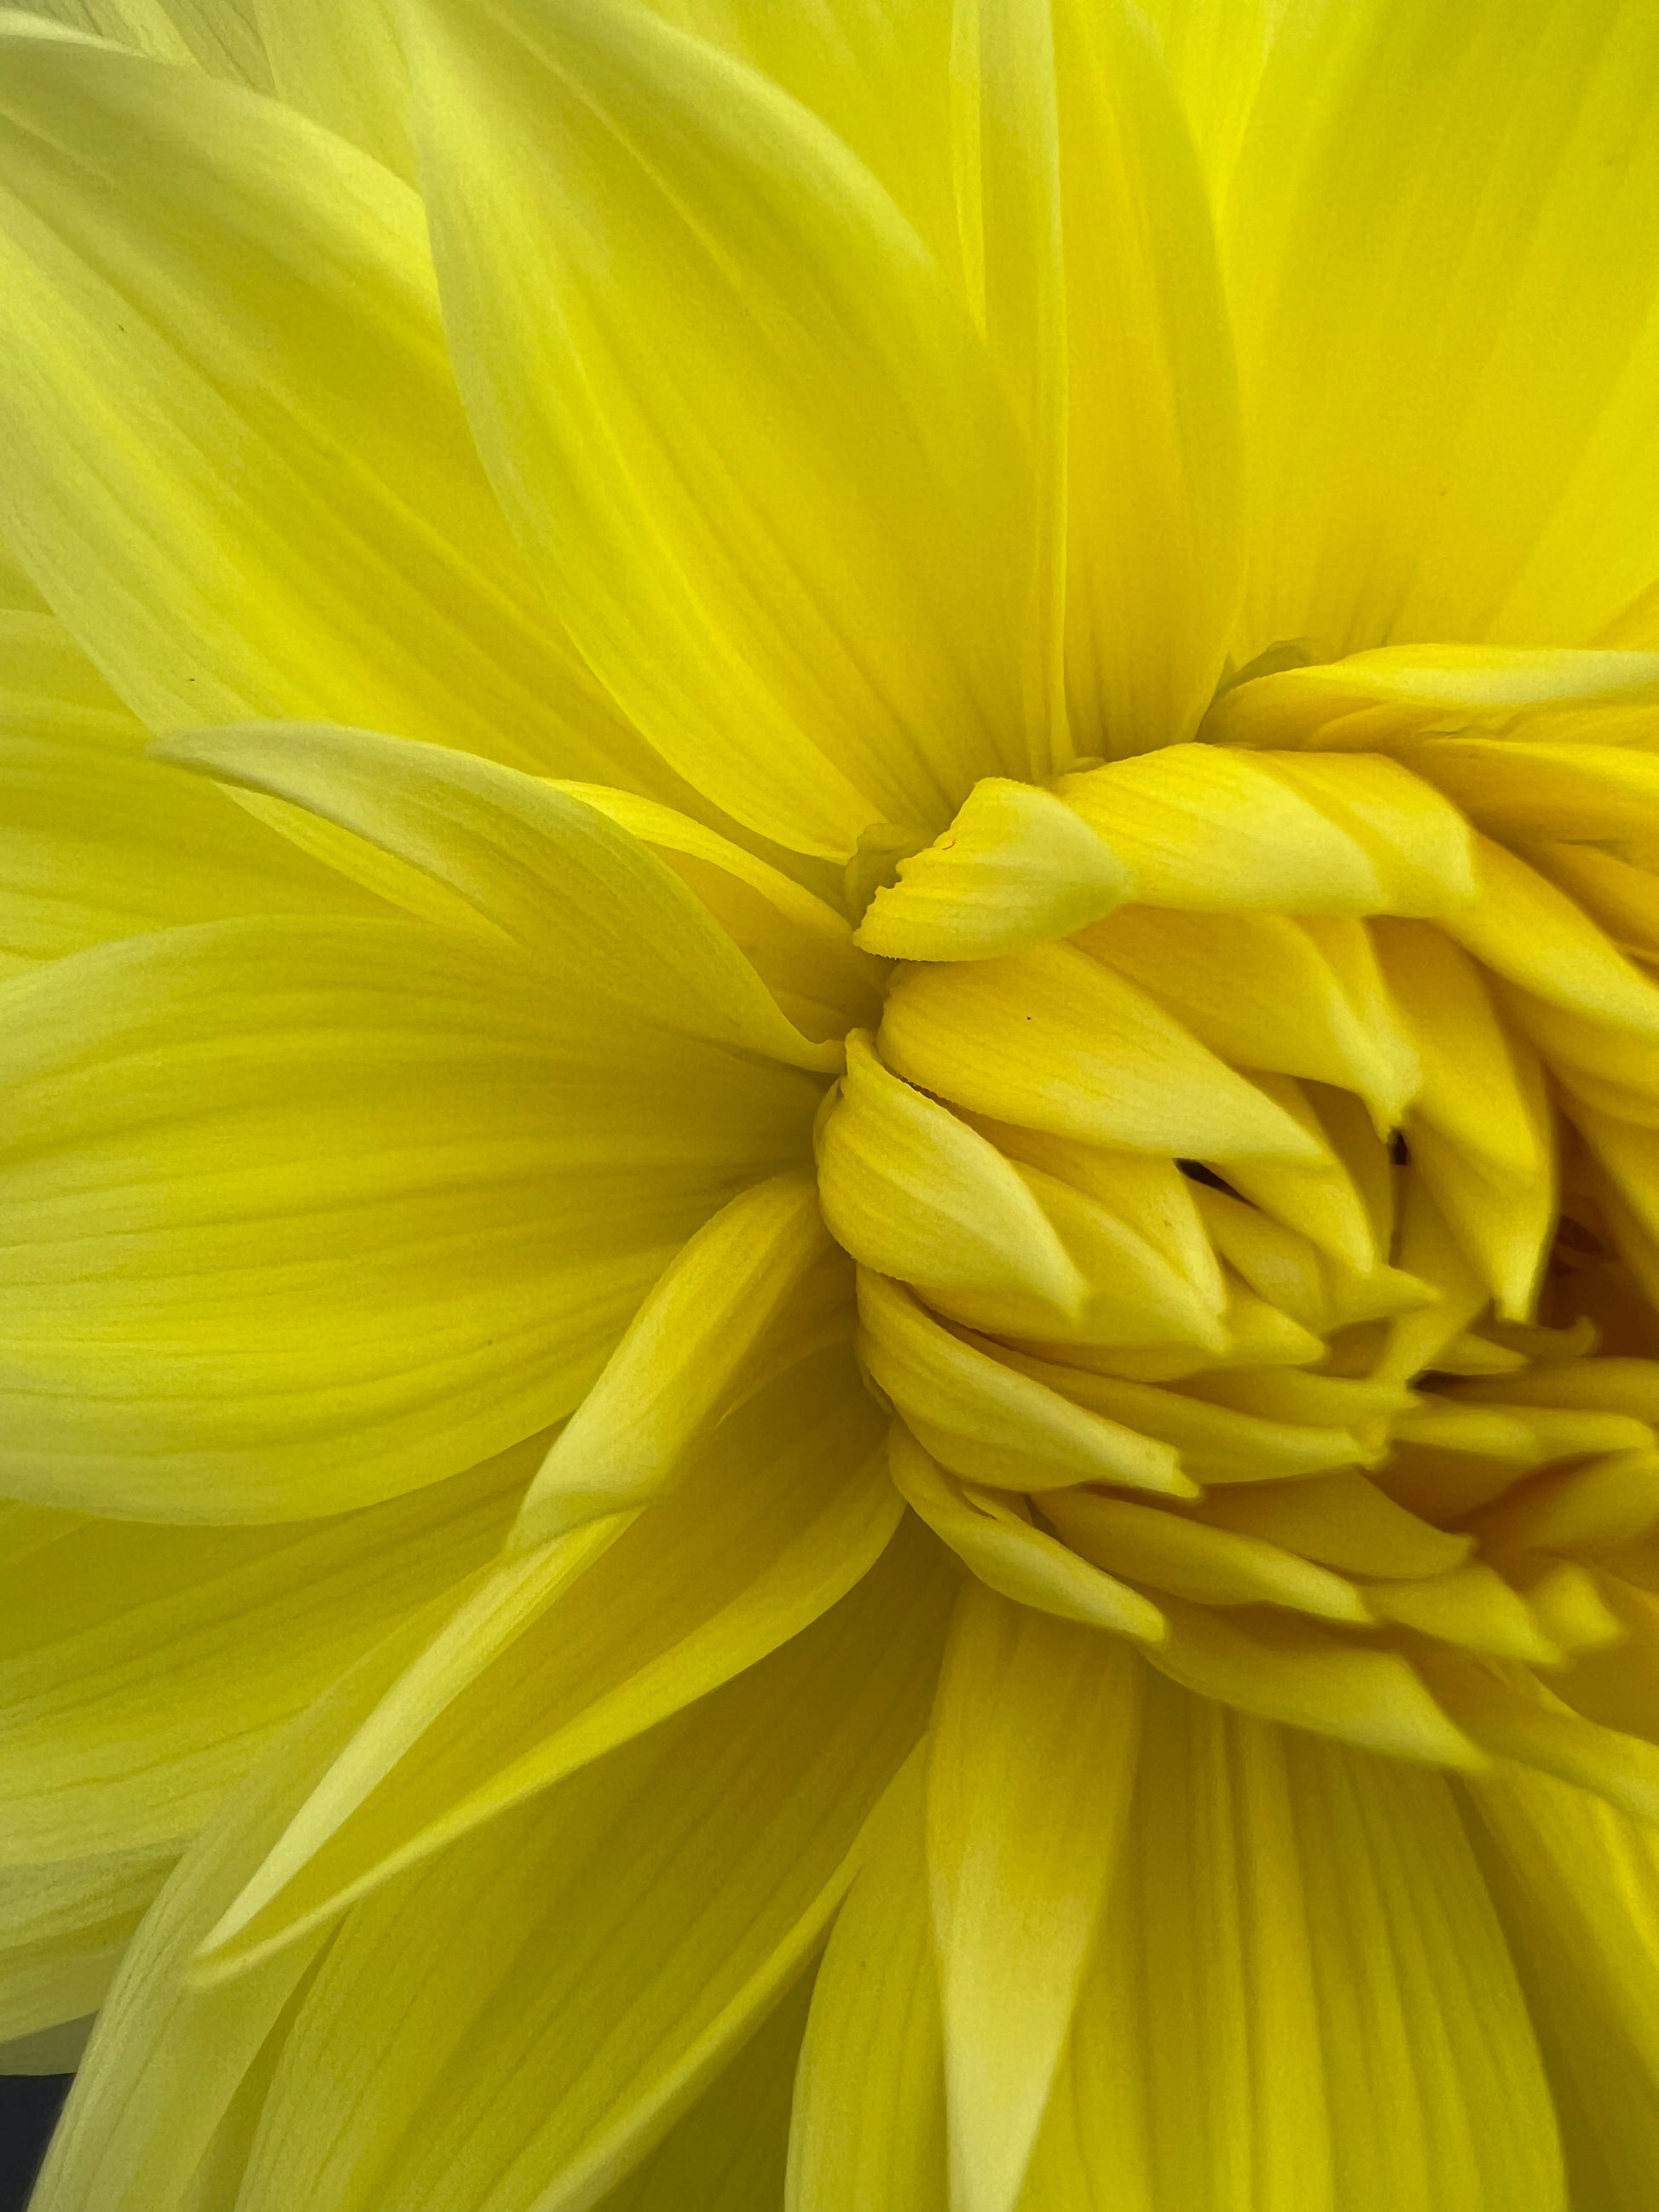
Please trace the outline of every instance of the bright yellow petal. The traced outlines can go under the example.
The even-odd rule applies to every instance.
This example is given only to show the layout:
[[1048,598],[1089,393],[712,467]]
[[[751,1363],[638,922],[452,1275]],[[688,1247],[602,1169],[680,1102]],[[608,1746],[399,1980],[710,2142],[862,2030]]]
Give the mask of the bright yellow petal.
[[983,1114],[1099,1146],[1201,1158],[1241,1155],[1316,1163],[1322,1148],[1304,1129],[1213,1054],[1145,993],[1073,944],[1060,941],[987,961],[905,966],[896,973],[877,1040],[884,1060],[908,1080]]
[[1534,645],[1585,644],[1659,569],[1659,511],[1650,421],[1659,264],[1652,207],[1659,180],[1659,39],[1645,0],[1449,9],[1433,0],[1360,0],[1328,11],[1314,38],[1281,40],[1272,54],[1230,202],[1230,267],[1256,477],[1255,550],[1245,652],[1310,635],[1334,653],[1394,640],[1494,638]]
[[1266,2204],[1340,2206],[1345,2212],[1565,2212],[1551,2106],[1524,2002],[1449,1785],[1442,1778],[1270,1727],[1156,1683],[1149,1690],[1119,1879],[1082,1996],[1072,2048],[1038,2149],[1025,2212],[1111,2205],[1116,2212],[1246,2212]]
[[352,1911],[331,1948],[289,2034],[240,2201],[243,2212],[307,2204],[309,2212],[562,2212],[592,2202],[659,2137],[801,1968],[844,1891],[862,1822],[924,1725],[951,1584],[931,1545],[899,1541],[867,1579],[823,1620],[708,1699],[565,1784],[557,1794],[503,1816]]
[[696,1456],[675,1492],[608,1542],[550,1547],[538,1561],[504,1565],[461,1606],[349,1744],[214,1933],[216,1972],[292,1936],[422,1856],[570,1774],[751,1666],[836,1602],[872,1565],[896,1528],[901,1505],[887,1479],[882,1423],[842,1352],[793,1367],[735,1413]]
[[672,1252],[733,1189],[805,1152],[814,1089],[803,1075],[629,1021],[513,951],[410,922],[245,922],[173,931],[76,956],[0,987],[9,1090],[3,1288],[8,1478],[16,1495],[202,1520],[300,1517],[385,1496],[470,1465],[568,1412]]
[[[423,174],[459,370],[486,460],[521,533],[540,557],[577,646],[662,755],[732,815],[799,849],[845,855],[873,818],[939,829],[979,775],[1027,769],[1017,642],[1030,583],[1023,459],[970,325],[914,233],[867,171],[817,122],[744,66],[644,15],[583,0],[550,16],[510,0],[477,9],[435,0],[419,9],[411,46]],[[742,427],[712,439],[711,419]]]
[[0,325],[9,366],[9,457],[0,520],[35,581],[125,702],[152,726],[282,714],[365,723],[572,774],[650,778],[653,768],[551,630],[479,469],[447,367],[418,199],[376,164],[278,106],[227,85],[96,46],[30,36],[14,24],[1,42]]
[[1152,43],[1132,10],[1090,0],[1057,0],[1055,9],[1066,335],[1066,651],[1073,740],[1079,752],[1122,756],[1189,736],[1218,678],[1237,599],[1242,552],[1237,386],[1209,210],[1190,141]]
[[859,1873],[836,1923],[817,1981],[797,2081],[786,2202],[788,2212],[832,2212],[850,2204],[865,2212],[943,2212],[948,2192],[940,2011],[924,1847],[924,1753],[919,1750],[896,1777],[860,1838]]
[[1013,2212],[1063,2049],[1097,1925],[1111,1888],[1132,1792],[1144,1673],[1127,1644],[1108,1643],[1083,1626],[1035,1613],[972,1583],[959,1599],[929,1739],[927,1822],[933,1914],[939,1952],[953,2203],[966,2212]]
[[93,1520],[38,1507],[5,1506],[49,1540],[0,1575],[0,1857],[9,1863],[165,1843],[191,1835],[284,1723],[401,1618],[485,1564],[499,1543],[541,1444],[534,1438],[473,1471],[353,1515],[272,1528],[180,1528]]

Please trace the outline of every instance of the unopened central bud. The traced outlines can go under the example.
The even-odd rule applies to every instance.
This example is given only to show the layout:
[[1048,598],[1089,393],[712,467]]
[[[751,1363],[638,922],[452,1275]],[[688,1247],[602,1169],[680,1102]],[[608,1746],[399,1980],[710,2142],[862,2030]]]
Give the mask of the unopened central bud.
[[[1556,1190],[1560,1138],[1521,992],[1494,980],[1492,949],[1516,911],[1519,866],[1423,775],[1374,753],[1243,751],[1194,744],[1036,787],[982,783],[936,843],[902,860],[870,900],[858,941],[894,962],[879,1029],[854,1031],[816,1135],[823,1218],[858,1266],[861,1355],[871,1387],[893,1409],[892,1473],[908,1499],[980,1577],[1011,1598],[1136,1639],[1149,1661],[1188,1686],[1259,1713],[1411,1758],[1474,1767],[1492,1754],[1531,1759],[1650,1810],[1659,1808],[1659,1753],[1599,1723],[1600,1654],[1650,1621],[1659,1572],[1659,1363],[1594,1353],[1600,1316],[1646,1314],[1596,1199]],[[1644,1317],[1627,1340],[1656,1348]]]

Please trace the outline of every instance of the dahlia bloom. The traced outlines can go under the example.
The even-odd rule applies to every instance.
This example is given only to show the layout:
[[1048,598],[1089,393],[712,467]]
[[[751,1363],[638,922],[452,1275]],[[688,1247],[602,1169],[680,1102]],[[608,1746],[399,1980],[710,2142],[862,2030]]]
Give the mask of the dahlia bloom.
[[1659,15],[1631,0],[65,0],[0,25],[4,1127],[0,1133],[1,2027],[13,2065],[60,2062],[65,2022],[100,2016],[36,2205],[68,2212],[1644,2212],[1659,2153]]

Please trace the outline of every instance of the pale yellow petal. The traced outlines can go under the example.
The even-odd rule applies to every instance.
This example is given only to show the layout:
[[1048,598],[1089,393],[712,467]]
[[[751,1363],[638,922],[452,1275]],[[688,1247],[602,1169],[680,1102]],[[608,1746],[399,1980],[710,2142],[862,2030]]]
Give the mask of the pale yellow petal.
[[317,0],[252,0],[252,8],[276,96],[374,156],[396,173],[415,181],[416,164],[409,124],[407,75],[390,0],[351,0],[341,6],[317,4]]
[[[384,1640],[285,1730],[262,1767],[198,1841],[134,1938],[103,2012],[43,2172],[35,2203],[48,2212],[123,2212],[138,2203],[148,2212],[209,2212],[190,2196],[192,2180],[275,2026],[315,1959],[319,1944],[299,1945],[225,1991],[198,1990],[185,1980],[190,1954],[279,1832],[294,1800],[322,1772],[342,1736],[371,1708],[434,1624],[416,1616]],[[240,2148],[231,2179],[240,2176]]]
[[37,585],[129,707],[153,726],[276,715],[362,722],[569,774],[650,778],[653,764],[558,639],[489,491],[449,376],[419,200],[381,167],[272,100],[107,48],[27,35],[15,19],[0,43],[0,292],[9,378],[8,459],[0,522]]
[[543,781],[469,754],[362,731],[324,727],[240,728],[176,736],[158,746],[158,757],[300,807],[357,836],[439,883],[532,955],[574,968],[586,988],[659,1024],[825,1073],[840,1065],[835,1046],[811,1046],[787,1021],[736,945],[676,873],[611,818]]
[[166,926],[241,914],[385,912],[380,902],[254,823],[224,796],[144,760],[147,733],[121,707],[58,623],[41,614],[0,614],[0,973],[106,940]]
[[11,2048],[0,2054],[0,2068],[9,2073],[75,2069],[20,2063],[17,2039],[62,2027],[76,2027],[100,2005],[126,1947],[175,1860],[177,1850],[140,1846],[37,1864],[7,1866],[0,1878],[0,2035]]

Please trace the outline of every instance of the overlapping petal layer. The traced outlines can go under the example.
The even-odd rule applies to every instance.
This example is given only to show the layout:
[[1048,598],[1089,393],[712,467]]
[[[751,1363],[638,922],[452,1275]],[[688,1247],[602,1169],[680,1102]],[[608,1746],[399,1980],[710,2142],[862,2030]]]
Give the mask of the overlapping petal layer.
[[0,1170],[7,1846],[0,2035],[90,2010],[166,1869],[107,2005],[40,2200],[52,2211],[790,2212],[1644,2212],[1659,2142],[1652,1822],[1659,1816],[1659,679],[1652,624],[1653,23],[1634,3],[1086,8],[1068,0],[672,0],[60,2],[63,30],[14,21],[0,38],[0,345],[7,363],[0,1006],[13,1093]]

